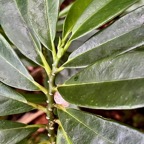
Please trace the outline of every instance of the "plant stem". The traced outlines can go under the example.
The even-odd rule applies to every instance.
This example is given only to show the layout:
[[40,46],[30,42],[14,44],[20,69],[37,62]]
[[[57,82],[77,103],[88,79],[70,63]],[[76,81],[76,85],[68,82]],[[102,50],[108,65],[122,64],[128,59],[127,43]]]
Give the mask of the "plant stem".
[[55,125],[54,127],[55,123],[54,121],[55,117],[53,111],[54,106],[53,108],[54,100],[54,93],[53,89],[54,85],[54,76],[51,75],[49,81],[49,93],[48,96],[47,94],[48,98],[47,104],[48,102],[47,108],[47,112],[48,126],[47,125],[48,131],[48,135],[50,138],[50,142],[55,142],[55,128],[54,130]]
[[32,81],[34,85],[36,85],[46,96],[48,92],[48,90],[47,89],[35,81]]
[[48,69],[47,68],[46,66],[45,69],[47,69],[47,74],[48,74],[49,79],[48,84],[49,82],[49,93],[46,94],[47,98],[47,113],[46,111],[48,122],[47,128],[48,132],[49,140],[51,143],[51,144],[55,143],[56,139],[56,136],[55,131],[56,131],[55,127],[56,121],[55,123],[54,107],[55,109],[54,105],[55,105],[54,99],[54,95],[56,91],[55,80],[55,78],[56,74],[62,69],[58,69],[58,64],[60,60],[68,48],[71,42],[67,42],[65,46],[63,44],[58,46],[58,51],[56,56],[55,54],[55,50],[53,53],[53,59],[54,63],[52,65],[52,69]]
[[33,103],[29,102],[26,103],[36,109],[40,110],[46,113],[46,108],[38,104]]
[[53,60],[55,61],[57,57],[56,52],[56,51],[53,41],[52,43],[52,52]]
[[54,102],[55,104],[54,99],[54,93],[56,92],[55,81],[55,77],[57,69],[58,61],[59,60],[55,60],[55,61],[52,66],[52,70],[49,78],[49,93],[47,95],[47,100],[48,98],[47,104],[48,102],[47,109],[47,114],[48,124],[47,129],[48,127],[48,135],[50,138],[50,142],[53,143],[54,143],[56,138],[55,133],[55,116],[53,112],[54,110]]
[[49,65],[46,60],[46,59],[43,54],[42,52],[39,52],[41,59],[44,65],[45,70],[48,76],[50,77],[51,71],[51,69]]

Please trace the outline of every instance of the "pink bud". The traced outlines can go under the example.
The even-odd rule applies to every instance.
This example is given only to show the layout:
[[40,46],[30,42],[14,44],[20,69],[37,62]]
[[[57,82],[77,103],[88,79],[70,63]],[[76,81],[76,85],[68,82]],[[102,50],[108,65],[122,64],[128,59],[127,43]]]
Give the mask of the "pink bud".
[[54,97],[54,102],[55,100],[56,104],[59,104],[63,106],[64,107],[68,107],[69,105],[69,103],[63,99],[59,92],[55,92]]

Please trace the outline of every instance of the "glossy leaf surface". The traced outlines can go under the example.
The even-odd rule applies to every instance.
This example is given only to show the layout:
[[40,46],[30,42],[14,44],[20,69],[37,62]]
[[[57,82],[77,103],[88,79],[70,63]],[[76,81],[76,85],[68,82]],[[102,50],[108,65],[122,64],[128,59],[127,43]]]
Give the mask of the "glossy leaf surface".
[[32,107],[27,104],[27,100],[20,94],[13,90],[7,86],[0,82],[0,116],[8,115],[13,114],[21,113],[29,111],[33,109]]
[[56,26],[58,17],[59,5],[59,0],[31,0],[29,1],[28,2],[28,7],[29,17],[32,24],[40,40],[47,48],[52,49],[54,39],[55,39],[56,30]]
[[97,34],[90,39],[75,51],[71,54],[67,62],[64,66],[67,67],[81,67],[89,65],[100,59],[113,55],[117,55],[137,48],[144,45],[144,6],[126,15],[107,28],[101,32]]
[[0,36],[0,81],[1,81],[6,84],[13,87],[22,89],[27,90],[38,90],[38,88],[33,84],[34,80],[33,79],[28,72],[21,62],[17,56],[14,51],[1,34]]
[[41,103],[45,103],[46,101],[46,97],[43,93],[41,94],[35,94],[29,93],[31,94],[23,93],[24,98],[28,101],[33,103],[40,104]]
[[29,19],[28,12],[28,1],[19,0],[15,0],[16,2],[17,7],[23,19],[26,23],[28,29],[31,35],[31,38],[34,43],[36,49],[37,47],[40,51],[41,50],[41,46],[40,41],[39,41],[37,36],[36,35],[35,30],[34,32],[33,27]]
[[99,61],[83,70],[77,74],[75,75],[67,81],[66,80],[66,84],[82,84],[98,82],[104,82],[124,80],[137,79],[144,78],[144,52],[140,51],[142,52],[136,52],[126,53],[123,55],[118,56],[116,57],[112,57]]
[[31,33],[31,29],[27,26],[22,16],[15,0],[4,0],[0,1],[0,14],[1,24],[5,32],[8,37],[22,53],[30,59],[37,63],[41,65],[41,60],[39,56],[38,52],[41,48],[37,46],[41,46],[36,44],[38,44],[38,41],[35,40],[37,39],[33,39],[33,34]]
[[25,124],[18,123],[9,121],[1,120],[0,123],[0,143],[3,144],[15,144],[19,142],[23,139],[29,135],[33,132],[37,130],[36,126],[34,127],[25,125]]
[[132,53],[128,53],[124,55],[116,57],[117,58],[111,58],[100,61],[85,69],[71,78],[63,85],[58,88],[59,91],[64,98],[66,100],[71,103],[86,107],[90,107],[98,109],[129,109],[143,107],[144,105],[144,91],[143,87],[144,81],[144,66],[143,68],[144,62],[144,52],[136,52]]
[[[69,47],[68,51],[72,53],[73,52],[81,46],[88,40],[97,33],[100,31],[97,30],[95,30],[86,35],[82,37],[77,39],[78,40],[73,41]],[[70,53],[70,55],[71,55],[71,54]]]
[[72,109],[68,109],[64,111],[59,110],[58,112],[60,120],[67,134],[71,140],[73,144],[143,144],[144,142],[144,135],[141,133],[137,131],[127,127],[114,122],[109,120],[104,119],[100,117],[96,116],[76,110]]
[[123,11],[128,7],[137,1],[138,0],[123,0],[119,1],[115,0],[100,0],[102,1],[96,0],[84,0],[86,1],[81,0],[77,0],[70,10],[67,16],[64,27],[64,36],[66,36],[72,32],[71,40],[76,39],[97,28],[101,26],[115,17]]
[[67,16],[65,21],[63,33],[63,37],[66,37],[72,30],[76,22],[79,18],[90,3],[92,0],[84,0],[86,1],[81,0],[77,0],[73,5],[69,11],[68,15]]
[[[60,127],[58,130],[56,143],[59,144],[71,144],[73,143],[69,140],[67,141],[64,135],[64,133],[62,129]],[[66,134],[66,133],[65,132],[65,134]]]

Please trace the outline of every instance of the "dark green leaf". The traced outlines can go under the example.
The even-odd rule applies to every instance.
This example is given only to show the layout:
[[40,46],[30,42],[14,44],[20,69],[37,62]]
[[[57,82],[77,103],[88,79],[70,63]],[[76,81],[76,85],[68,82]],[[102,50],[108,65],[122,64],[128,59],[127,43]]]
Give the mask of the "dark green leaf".
[[[22,53],[30,59],[37,63],[41,65],[41,60],[38,53],[41,49],[40,45],[35,36],[35,38],[34,39],[34,34],[31,33],[31,29],[27,26],[24,20],[25,19],[26,21],[26,18],[23,19],[21,13],[23,11],[21,7],[20,6],[20,10],[17,6],[17,4],[15,0],[4,0],[0,1],[0,14],[1,24],[5,32],[8,37],[16,46]],[[24,14],[24,12],[22,13],[23,14]]]
[[17,56],[14,51],[1,34],[0,36],[0,81],[1,81],[6,84],[10,86],[22,89],[29,90],[38,90],[38,87],[37,87],[33,84],[34,82],[33,78],[30,75]]
[[8,115],[13,114],[21,113],[29,111],[33,109],[32,107],[27,104],[27,100],[21,95],[7,86],[0,82],[0,116]]
[[143,107],[144,105],[144,91],[143,87],[144,81],[144,52],[136,52],[134,53],[128,53],[120,56],[116,58],[111,58],[100,61],[85,69],[71,78],[63,85],[58,88],[59,91],[66,101],[82,106],[86,107],[90,107],[100,109],[129,109]]
[[30,0],[28,1],[28,5],[29,17],[31,22],[40,40],[45,46],[51,50],[53,46],[53,42],[55,38],[56,30],[56,25],[58,17],[59,4],[59,0]]
[[35,94],[29,93],[31,94],[24,93],[23,95],[27,101],[34,103],[40,104],[41,103],[45,103],[46,101],[46,96],[43,94]]
[[24,139],[18,143],[16,144],[29,144],[29,140],[26,138]]
[[36,126],[30,126],[23,124],[14,122],[1,120],[0,123],[0,143],[3,144],[15,144],[21,141],[21,140],[25,138],[32,133],[37,130]]
[[101,26],[107,22],[111,20],[118,15],[124,11],[124,10],[137,1],[138,0],[119,0],[121,1],[113,0],[100,0],[102,1],[96,0],[84,0],[86,1],[81,0],[77,0],[72,7],[69,12],[66,19],[64,27],[64,32],[63,36],[65,37],[72,32],[71,40],[77,39],[77,38],[82,36],[91,31]]
[[57,141],[56,139],[57,144],[71,144],[73,143],[69,143],[69,140],[68,142],[64,136],[63,132],[61,128],[59,128],[57,134]]
[[34,33],[33,27],[29,19],[28,12],[28,1],[19,0],[15,0],[17,5],[17,7],[22,17],[26,23],[27,25],[27,27],[31,35],[31,38],[35,45],[35,48],[39,48],[37,49],[41,50],[41,46],[40,42],[37,37],[35,31]]
[[69,59],[65,65],[63,66],[68,67],[80,67],[89,65],[100,59],[113,55],[117,55],[137,48],[143,45],[144,45],[144,7],[142,7],[134,11],[123,17],[119,20],[106,29],[101,32],[97,34],[80,47],[70,55]]
[[86,1],[81,0],[77,0],[73,5],[69,11],[69,12],[65,21],[63,35],[63,37],[67,37],[67,36],[72,30],[76,22],[85,10],[92,0],[84,0]]
[[56,76],[55,82],[57,85],[62,84],[68,79],[72,77],[74,75],[80,71],[80,69],[66,69],[64,70]]
[[69,47],[68,51],[71,52],[75,51],[77,49],[81,46],[88,40],[97,33],[100,31],[97,30],[95,30],[86,35],[82,37],[77,39],[78,40],[73,41]]
[[142,51],[138,52],[136,52],[126,53],[122,55],[116,57],[112,57],[99,61],[92,65],[88,67],[79,73],[75,75],[67,81],[66,80],[66,84],[83,84],[92,83],[96,82],[96,83],[100,82],[125,80],[136,79],[144,78],[144,52]]
[[135,130],[119,124],[115,122],[101,118],[101,117],[96,116],[76,110],[72,109],[68,109],[64,111],[59,110],[58,112],[60,120],[67,134],[73,143],[74,144],[143,144],[144,142],[144,134],[141,133]]

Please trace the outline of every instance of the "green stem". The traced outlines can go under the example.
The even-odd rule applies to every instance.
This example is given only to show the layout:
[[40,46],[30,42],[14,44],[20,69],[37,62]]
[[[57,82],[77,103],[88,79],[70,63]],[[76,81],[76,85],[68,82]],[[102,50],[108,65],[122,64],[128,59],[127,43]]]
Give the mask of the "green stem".
[[73,41],[68,41],[64,47],[64,54],[66,52],[72,42]]
[[[56,139],[56,135],[55,133],[56,129],[55,125],[56,121],[55,123],[54,107],[55,109],[54,105],[55,105],[54,99],[54,95],[56,91],[55,80],[55,78],[56,74],[62,69],[58,69],[58,65],[60,60],[68,48],[71,43],[69,40],[66,44],[59,45],[57,54],[55,56],[55,50],[54,48],[52,52],[53,52],[53,59],[54,63],[52,65],[52,69],[51,69],[48,67],[44,67],[47,72],[49,79],[48,84],[49,82],[49,92],[46,94],[47,98],[47,113],[46,111],[48,122],[47,128],[49,139],[49,140],[52,144],[55,143]],[[45,63],[46,61],[47,60],[43,61],[44,62],[44,66],[48,66],[49,65]]]
[[35,81],[32,81],[34,85],[38,87],[46,96],[48,92],[48,90],[47,89]]
[[49,93],[47,95],[47,100],[48,98],[47,104],[48,102],[47,108],[47,112],[48,126],[47,125],[48,129],[48,135],[50,139],[51,144],[52,143],[55,142],[56,138],[55,131],[55,116],[53,112],[54,110],[54,103],[55,105],[54,99],[54,95],[56,91],[55,82],[55,77],[57,69],[58,61],[59,60],[55,60],[55,61],[52,66],[52,69],[51,74],[49,78]]
[[36,109],[40,110],[46,113],[46,108],[40,105],[34,103],[28,102],[27,101],[28,105],[29,105]]
[[64,67],[62,66],[57,69],[57,73],[62,72],[60,71],[64,70]]
[[53,61],[55,61],[57,57],[55,46],[53,42],[52,43],[52,51]]
[[48,76],[50,77],[51,71],[51,69],[44,56],[42,52],[39,52],[39,54],[44,65],[45,70]]
[[34,124],[32,125],[27,125],[26,128],[35,128],[33,127],[40,128],[45,128],[45,125],[43,124]]
[[53,108],[54,101],[54,97],[53,99],[54,95],[54,92],[52,88],[53,86],[53,81],[53,77],[50,77],[50,81],[52,82],[50,85],[49,83],[49,94],[47,96],[48,98],[47,103],[48,103],[47,107],[47,111],[46,115],[47,113],[48,125],[47,124],[48,131],[48,135],[50,139],[50,142],[55,142],[55,121],[54,123],[55,116],[53,112],[54,106]]

